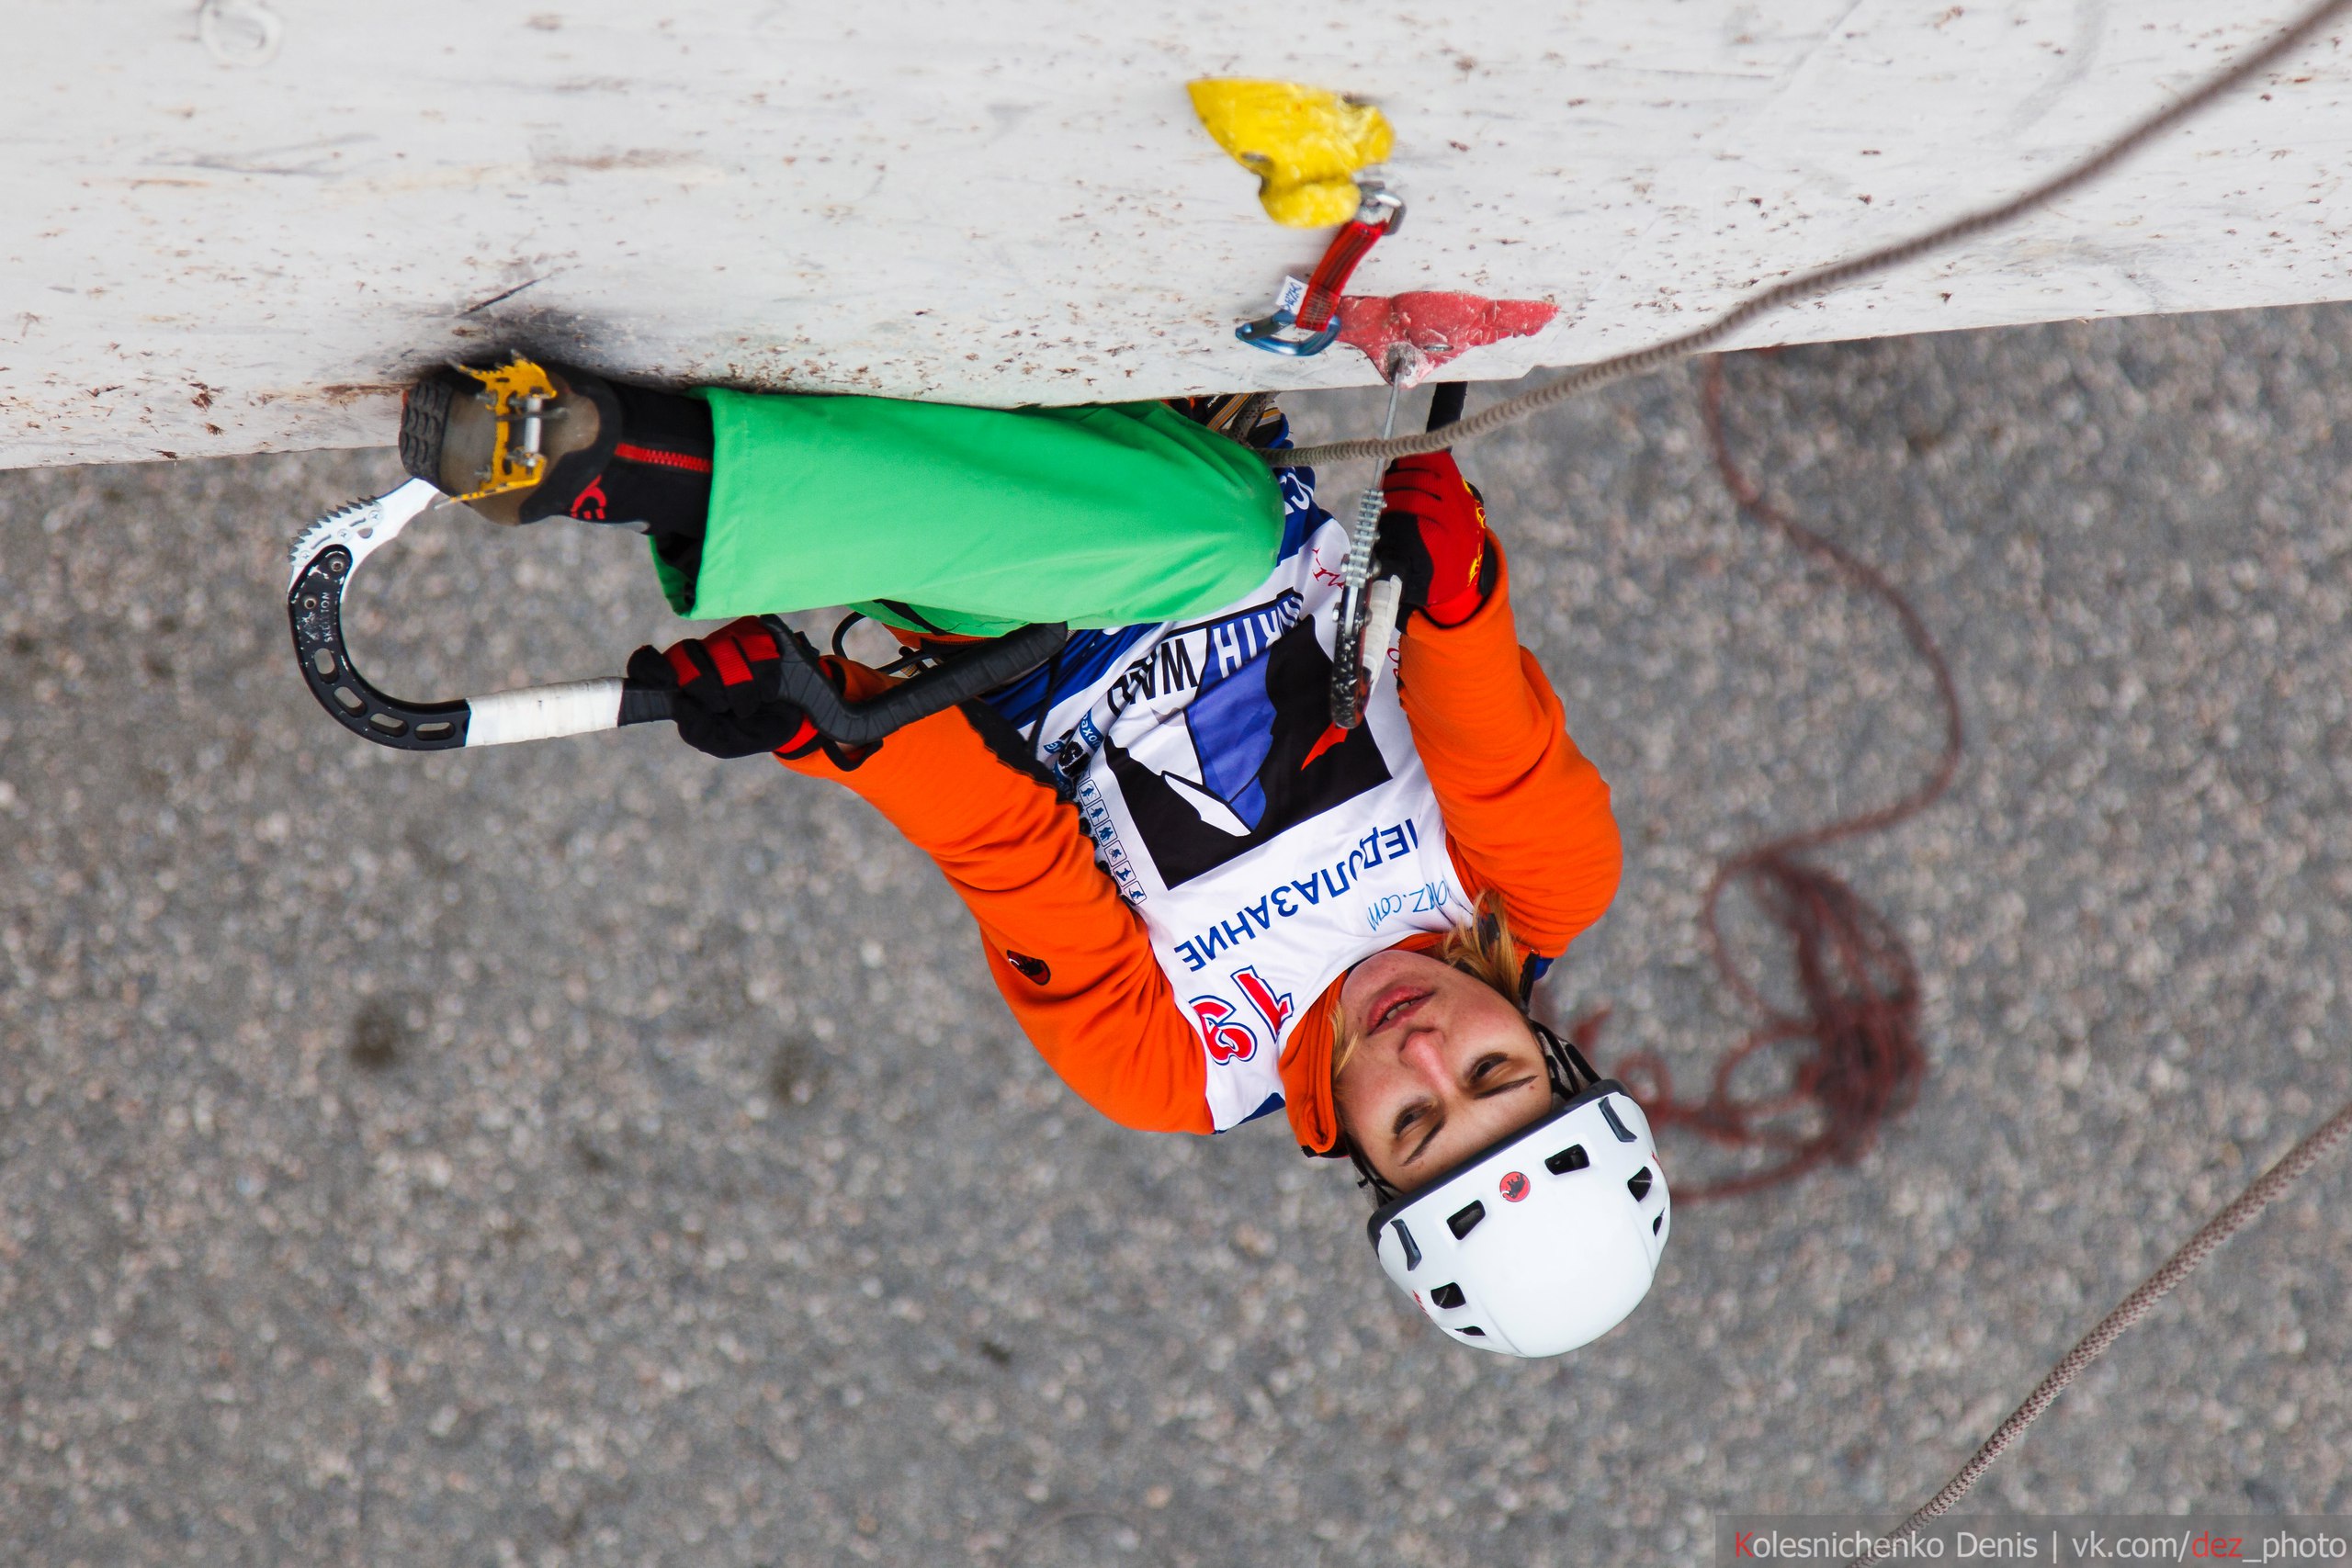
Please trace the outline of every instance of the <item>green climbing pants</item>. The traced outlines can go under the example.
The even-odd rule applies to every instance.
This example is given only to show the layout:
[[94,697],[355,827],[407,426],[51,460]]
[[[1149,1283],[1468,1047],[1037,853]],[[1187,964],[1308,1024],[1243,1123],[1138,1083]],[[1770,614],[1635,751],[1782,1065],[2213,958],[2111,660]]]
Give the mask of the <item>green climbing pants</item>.
[[1203,429],[1159,402],[1005,411],[851,396],[762,395],[707,389],[714,430],[712,489],[699,570],[690,584],[657,560],[674,609],[699,617],[729,617],[847,604],[897,626],[990,636],[1033,621],[1101,628],[1177,618],[1229,604],[1272,569],[1283,532],[1283,504],[1273,477],[1255,452]]

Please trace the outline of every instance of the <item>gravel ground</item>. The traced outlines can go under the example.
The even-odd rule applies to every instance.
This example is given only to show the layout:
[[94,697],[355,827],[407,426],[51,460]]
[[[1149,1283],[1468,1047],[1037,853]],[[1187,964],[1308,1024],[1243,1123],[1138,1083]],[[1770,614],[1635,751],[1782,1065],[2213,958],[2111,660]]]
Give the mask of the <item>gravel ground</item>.
[[[1899,1508],[1939,1483],[2064,1347],[2252,1174],[2352,1090],[2339,992],[2352,883],[2349,423],[2336,423],[2352,310],[2075,325],[1793,351],[1730,366],[1735,438],[1772,492],[1893,573],[1951,653],[1970,748],[1952,795],[1909,827],[1826,857],[1909,936],[1924,976],[1930,1071],[1918,1103],[1865,1159],[1765,1195],[1684,1211],[1652,1300],[1604,1345],[1557,1362],[1510,1364],[1442,1343],[1377,1276],[1348,1180],[1295,1155],[1276,1121],[1212,1142],[1122,1133],[1061,1090],[1011,1027],[936,874],[856,801],[754,761],[713,765],[656,732],[420,760],[356,744],[318,714],[288,665],[281,552],[308,517],[395,474],[385,452],[0,474],[0,1555],[18,1563],[762,1563],[1698,1562],[1716,1508]],[[1630,855],[1623,894],[1550,987],[1557,1012],[1613,1006],[1602,1055],[1649,1046],[1694,1085],[1747,1023],[1704,964],[1690,922],[1712,865],[1747,839],[1897,794],[1934,753],[1932,693],[1889,618],[1736,516],[1706,463],[1691,374],[1669,373],[1473,451],[1514,566],[1521,622],[1616,791]],[[2068,1396],[1986,1485],[2006,1509],[2352,1509],[2351,1173],[2336,1163],[2233,1246]],[[367,571],[354,637],[387,686],[423,694],[597,672],[668,626],[634,540],[555,524],[517,536],[430,518]],[[1368,422],[1364,395],[1299,401],[1310,431]],[[1671,1168],[1697,1175],[1720,1156],[1678,1143]]]

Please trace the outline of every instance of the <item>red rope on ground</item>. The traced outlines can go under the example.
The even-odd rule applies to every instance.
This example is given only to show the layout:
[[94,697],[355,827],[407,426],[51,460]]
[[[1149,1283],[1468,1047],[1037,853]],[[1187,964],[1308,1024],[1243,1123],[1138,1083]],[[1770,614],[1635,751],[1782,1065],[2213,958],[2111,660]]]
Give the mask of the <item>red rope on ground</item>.
[[[1621,1058],[1614,1067],[1658,1130],[1679,1125],[1719,1145],[1772,1150],[1780,1157],[1764,1168],[1714,1182],[1676,1187],[1678,1203],[1744,1194],[1792,1179],[1825,1162],[1851,1163],[1871,1147],[1883,1123],[1911,1107],[1926,1067],[1918,1037],[1919,986],[1916,963],[1895,928],[1836,874],[1801,859],[1804,852],[1896,826],[1926,809],[1950,788],[1964,749],[1959,696],[1946,661],[1915,607],[1878,569],[1774,505],[1732,457],[1723,416],[1724,379],[1721,356],[1709,357],[1702,376],[1701,407],[1717,471],[1739,510],[1827,566],[1848,584],[1888,605],[1931,676],[1945,716],[1944,745],[1934,768],[1917,787],[1886,806],[1755,844],[1722,863],[1707,888],[1699,919],[1709,954],[1724,981],[1763,1019],[1717,1066],[1705,1097],[1678,1100],[1665,1062],[1650,1051]],[[1776,1007],[1732,962],[1720,930],[1720,899],[1734,881],[1747,881],[1768,917],[1792,942],[1799,1010]],[[1733,1077],[1758,1052],[1794,1047],[1785,1089],[1760,1096],[1736,1093]],[[1570,1036],[1589,1055],[1606,1013],[1570,1025]]]

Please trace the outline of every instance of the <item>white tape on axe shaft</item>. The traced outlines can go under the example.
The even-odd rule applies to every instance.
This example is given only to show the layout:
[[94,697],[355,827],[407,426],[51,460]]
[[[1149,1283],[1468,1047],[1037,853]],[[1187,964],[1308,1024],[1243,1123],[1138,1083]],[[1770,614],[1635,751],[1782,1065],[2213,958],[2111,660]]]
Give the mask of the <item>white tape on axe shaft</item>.
[[617,676],[486,694],[467,699],[470,716],[464,744],[469,748],[521,742],[598,731],[617,727],[623,682]]

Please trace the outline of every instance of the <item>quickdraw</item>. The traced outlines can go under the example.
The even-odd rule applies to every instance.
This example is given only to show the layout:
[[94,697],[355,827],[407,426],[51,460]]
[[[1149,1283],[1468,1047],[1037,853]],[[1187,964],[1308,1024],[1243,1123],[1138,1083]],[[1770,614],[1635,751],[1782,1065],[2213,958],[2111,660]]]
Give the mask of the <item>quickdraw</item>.
[[[1338,730],[1351,730],[1361,723],[1364,705],[1383,666],[1400,602],[1400,584],[1393,576],[1373,581],[1377,529],[1385,496],[1380,475],[1360,496],[1348,549],[1340,566],[1341,584],[1335,627],[1329,720]],[[1392,377],[1381,439],[1387,440],[1393,433],[1402,383]]]
[[1355,217],[1337,232],[1308,280],[1286,277],[1272,313],[1238,326],[1235,334],[1241,342],[1271,353],[1301,357],[1319,355],[1336,340],[1340,329],[1339,311],[1343,290],[1354,271],[1380,238],[1398,231],[1406,210],[1404,201],[1376,180],[1358,179],[1362,200]]
[[[1374,577],[1378,525],[1385,495],[1377,480],[1360,498],[1349,549],[1341,564],[1341,592],[1335,632],[1330,707],[1331,724],[1344,731],[1360,725],[1364,706],[1384,666],[1401,608],[1401,583],[1395,576]],[[1434,432],[1459,420],[1466,394],[1466,383],[1447,381],[1435,388],[1426,429]],[[1391,392],[1383,429],[1383,440],[1392,434],[1406,367],[1394,356],[1385,367]]]

